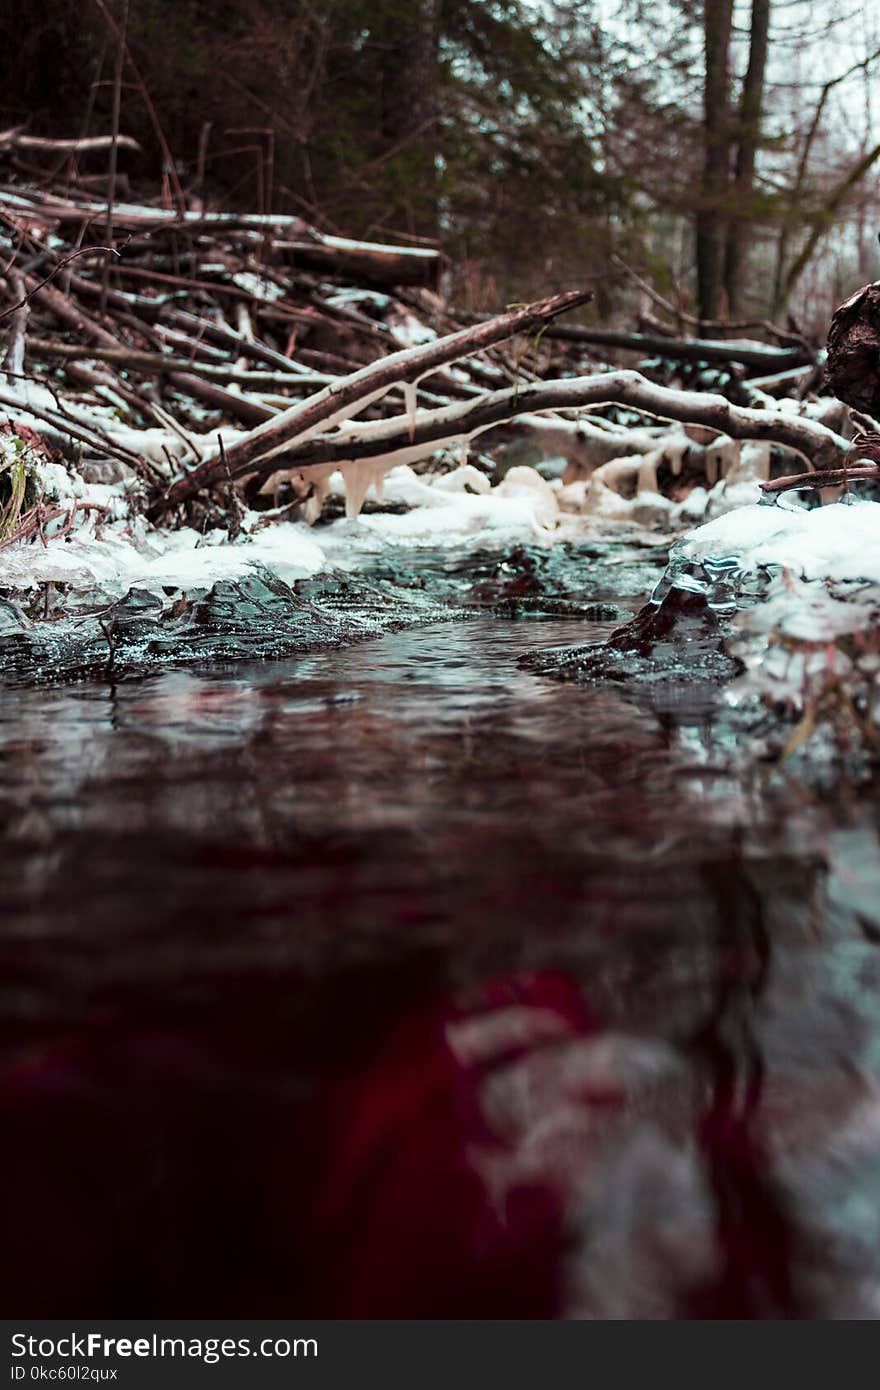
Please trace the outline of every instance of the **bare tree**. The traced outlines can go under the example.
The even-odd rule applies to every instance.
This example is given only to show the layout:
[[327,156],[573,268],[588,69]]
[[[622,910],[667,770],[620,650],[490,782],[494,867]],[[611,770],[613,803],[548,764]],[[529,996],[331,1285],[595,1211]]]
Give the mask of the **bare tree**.
[[725,251],[726,219],[724,208],[730,176],[731,130],[730,111],[730,47],[734,0],[704,0],[703,23],[705,54],[704,106],[704,166],[696,224],[696,248],[698,291],[698,312],[701,320],[712,320],[718,317],[721,305]]
[[[728,228],[724,274],[724,282],[730,314],[736,316],[742,309],[743,272],[745,267],[747,239],[753,214],[755,163],[760,141],[771,5],[770,0],[752,0],[748,65],[742,87],[736,136],[736,156],[733,189],[733,205]],[[707,10],[713,7],[707,0]]]

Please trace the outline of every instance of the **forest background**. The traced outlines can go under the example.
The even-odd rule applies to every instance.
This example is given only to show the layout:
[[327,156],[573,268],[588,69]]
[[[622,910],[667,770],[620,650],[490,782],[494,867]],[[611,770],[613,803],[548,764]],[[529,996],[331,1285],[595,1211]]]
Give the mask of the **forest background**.
[[[633,310],[639,275],[672,304],[682,323],[793,316],[800,330],[821,335],[833,309],[854,287],[880,275],[880,149],[876,85],[880,69],[880,0],[648,0],[201,0],[44,0],[39,6],[0,0],[0,125],[49,136],[107,134],[114,126],[114,67],[124,54],[119,125],[142,149],[121,161],[123,198],[161,179],[168,199],[204,200],[214,208],[299,213],[323,230],[382,241],[439,240],[448,258],[447,289],[458,305],[478,313],[577,284],[595,288],[591,317],[607,321]],[[107,179],[105,153],[80,166],[101,190]]]

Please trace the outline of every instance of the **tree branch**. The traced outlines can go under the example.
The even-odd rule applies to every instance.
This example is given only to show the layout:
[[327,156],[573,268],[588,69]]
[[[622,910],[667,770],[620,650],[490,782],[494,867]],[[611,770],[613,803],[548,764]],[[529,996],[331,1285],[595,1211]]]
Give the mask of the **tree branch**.
[[[291,469],[364,460],[410,463],[429,456],[440,448],[465,440],[492,426],[538,411],[617,405],[625,406],[656,418],[690,424],[700,424],[737,439],[762,440],[782,445],[802,455],[813,468],[840,468],[853,449],[851,443],[817,421],[734,405],[723,397],[711,394],[671,390],[655,385],[634,371],[619,371],[578,378],[556,380],[490,393],[474,401],[459,402],[437,410],[417,412],[413,421],[401,417],[349,426],[337,436],[317,438],[285,452],[284,467]],[[262,458],[253,470],[262,479],[277,470],[278,464]],[[233,477],[245,470],[234,469]]]
[[294,442],[302,443],[321,428],[329,429],[362,410],[394,386],[415,381],[442,366],[520,334],[535,331],[561,313],[584,304],[592,297],[591,291],[576,291],[547,298],[421,346],[394,353],[369,365],[318,392],[250,432],[226,450],[223,458],[217,451],[190,474],[177,480],[163,495],[154,499],[147,513],[153,521],[222,477],[234,478],[252,470],[254,464],[290,448]]

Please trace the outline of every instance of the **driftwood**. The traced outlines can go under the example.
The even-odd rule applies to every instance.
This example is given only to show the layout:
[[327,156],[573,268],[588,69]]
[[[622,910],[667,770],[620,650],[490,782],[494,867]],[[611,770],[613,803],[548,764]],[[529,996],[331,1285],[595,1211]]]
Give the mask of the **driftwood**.
[[766,493],[773,494],[807,487],[816,489],[829,486],[846,485],[851,481],[880,479],[880,432],[868,431],[856,437],[853,441],[843,467],[836,468],[830,467],[822,468],[807,477],[800,475],[791,475],[762,483],[761,487]]
[[807,474],[789,475],[759,484],[763,491],[772,495],[791,490],[817,490],[825,487],[845,485],[853,481],[866,480],[880,480],[880,466],[866,463],[862,465],[856,464],[838,469],[823,469]]

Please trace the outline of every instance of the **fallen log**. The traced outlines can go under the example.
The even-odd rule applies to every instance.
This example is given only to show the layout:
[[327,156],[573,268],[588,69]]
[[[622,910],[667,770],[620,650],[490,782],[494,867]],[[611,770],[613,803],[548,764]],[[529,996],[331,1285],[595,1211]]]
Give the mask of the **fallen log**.
[[274,248],[291,267],[301,267],[352,279],[357,283],[385,286],[420,286],[436,289],[444,261],[438,250],[421,247],[404,247],[358,242],[322,234],[318,240],[275,241]]
[[553,296],[418,347],[406,349],[374,362],[327,387],[255,429],[223,451],[215,453],[187,475],[176,480],[161,496],[154,497],[147,513],[152,521],[222,478],[234,478],[252,470],[253,463],[273,456],[323,429],[328,429],[362,410],[393,387],[414,382],[442,366],[520,334],[535,331],[560,314],[590,301],[591,291],[576,291]]
[[587,345],[616,348],[639,353],[644,356],[660,356],[695,362],[737,363],[746,367],[754,367],[768,373],[812,365],[812,359],[804,349],[797,347],[777,347],[755,343],[691,338],[669,338],[664,335],[652,335],[566,324],[550,326],[543,337]]
[[[287,449],[283,467],[293,469],[366,460],[413,464],[442,448],[467,440],[495,425],[538,411],[617,405],[635,409],[655,419],[702,425],[733,438],[765,441],[782,445],[803,456],[811,468],[840,467],[853,450],[852,443],[816,421],[737,406],[720,395],[672,390],[656,385],[632,370],[545,382],[491,393],[473,401],[460,402],[434,411],[417,411],[412,419],[400,417],[348,426],[334,438],[319,437]],[[270,461],[260,460],[252,470],[263,479],[278,467]]]

